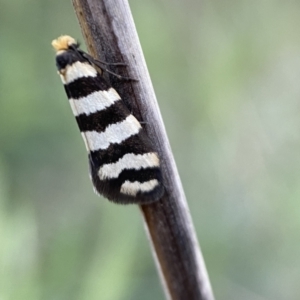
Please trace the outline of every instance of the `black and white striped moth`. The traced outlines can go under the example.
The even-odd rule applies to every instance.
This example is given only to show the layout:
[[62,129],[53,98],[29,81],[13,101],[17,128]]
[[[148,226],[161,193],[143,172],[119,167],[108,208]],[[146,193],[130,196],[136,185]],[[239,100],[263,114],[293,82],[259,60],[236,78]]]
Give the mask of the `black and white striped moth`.
[[96,60],[80,49],[76,40],[69,36],[62,36],[51,42],[56,52],[56,65],[67,95],[72,110],[75,117],[88,152],[91,179],[93,183],[95,192],[101,194],[113,202],[125,204],[133,203],[144,204],[159,200],[164,193],[159,156],[154,150],[140,123],[131,113],[114,88],[110,86],[97,69],[95,65]]

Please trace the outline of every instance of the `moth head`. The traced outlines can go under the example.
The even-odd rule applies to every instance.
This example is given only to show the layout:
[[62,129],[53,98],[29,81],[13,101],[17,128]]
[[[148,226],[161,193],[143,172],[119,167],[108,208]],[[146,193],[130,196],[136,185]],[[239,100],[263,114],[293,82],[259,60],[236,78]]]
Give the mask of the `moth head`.
[[73,38],[67,35],[63,35],[52,41],[52,43],[51,43],[56,52],[68,50],[69,48],[73,46],[73,47],[77,47],[79,46],[76,40]]

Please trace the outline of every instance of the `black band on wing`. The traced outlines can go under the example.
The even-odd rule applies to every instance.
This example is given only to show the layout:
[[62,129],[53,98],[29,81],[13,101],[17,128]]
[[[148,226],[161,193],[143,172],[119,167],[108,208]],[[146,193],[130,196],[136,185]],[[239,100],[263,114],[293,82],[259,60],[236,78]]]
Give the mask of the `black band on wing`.
[[107,149],[103,150],[99,150],[90,152],[89,157],[92,165],[93,163],[94,168],[99,169],[102,165],[116,162],[126,154],[128,153],[137,154],[143,154],[153,152],[145,135],[143,131],[141,131],[137,134],[132,136],[125,140],[120,144],[111,144]]
[[97,91],[109,90],[110,86],[99,73],[98,73],[96,77],[81,77],[66,85],[69,91],[72,91],[70,97],[68,96],[70,98],[77,99],[88,96],[88,95]]
[[[77,121],[81,132],[90,131],[94,131],[101,132],[105,130],[109,125],[113,124],[118,123],[126,119],[130,114],[129,110],[125,107],[123,101],[119,100],[112,105],[102,110],[88,115],[84,114],[81,114],[75,117]],[[80,101],[79,99],[75,101]]]

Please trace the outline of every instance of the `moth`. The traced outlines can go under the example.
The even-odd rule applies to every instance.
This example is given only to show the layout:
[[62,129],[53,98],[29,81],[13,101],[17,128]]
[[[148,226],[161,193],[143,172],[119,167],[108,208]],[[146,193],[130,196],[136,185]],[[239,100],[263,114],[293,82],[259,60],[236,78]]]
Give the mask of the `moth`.
[[118,203],[127,204],[131,203],[144,204],[159,200],[164,193],[159,155],[154,151],[149,139],[139,121],[135,118],[117,92],[103,77],[103,70],[98,71],[99,65],[90,55],[81,50],[77,41],[72,37],[65,35],[52,41],[52,45],[56,52],[56,65],[67,95],[69,102],[88,152],[90,175],[95,192],[101,194],[109,200]]

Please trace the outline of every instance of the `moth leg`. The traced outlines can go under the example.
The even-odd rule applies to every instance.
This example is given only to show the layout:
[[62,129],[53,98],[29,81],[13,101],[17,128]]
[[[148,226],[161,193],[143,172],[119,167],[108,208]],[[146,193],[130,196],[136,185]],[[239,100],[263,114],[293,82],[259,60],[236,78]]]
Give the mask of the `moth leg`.
[[114,63],[105,62],[101,60],[93,58],[92,56],[87,53],[82,51],[82,53],[81,53],[83,57],[87,59],[89,62],[99,66],[100,64],[105,65],[122,66],[127,66],[127,64],[125,63],[120,62]]
[[105,65],[124,66],[127,66],[127,64],[123,63],[110,63],[104,62],[94,58],[85,52],[81,51],[81,55],[91,63],[97,66],[102,70],[116,77],[121,80],[128,81],[137,81],[135,82],[139,81],[133,78],[122,76],[108,69],[103,67],[103,63]]
[[122,76],[105,68],[101,67],[102,70],[116,77],[121,80],[127,81],[131,81],[138,82],[138,80],[133,78]]
[[122,62],[118,63],[111,63],[102,61],[98,59],[94,59],[94,62],[96,62],[100,64],[108,65],[119,66],[127,66],[127,64],[125,63],[120,63]]

